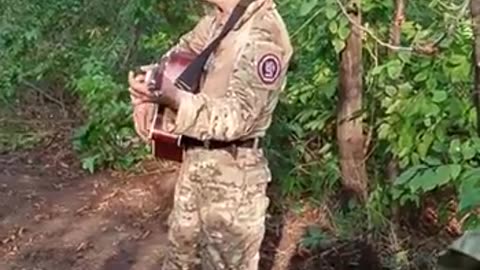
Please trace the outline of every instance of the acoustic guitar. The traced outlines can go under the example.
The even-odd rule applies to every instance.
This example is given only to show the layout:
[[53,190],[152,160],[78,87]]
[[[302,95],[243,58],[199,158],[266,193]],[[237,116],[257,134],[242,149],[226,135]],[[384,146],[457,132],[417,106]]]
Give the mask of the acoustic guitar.
[[[182,161],[182,149],[180,144],[181,136],[169,133],[167,130],[169,130],[168,125],[173,123],[176,114],[168,108],[155,104],[155,110],[154,117],[151,124],[149,137],[151,141],[152,153],[156,158],[178,161],[178,162]],[[180,76],[196,57],[195,55],[180,51],[181,52],[173,52],[159,61],[146,75],[146,80],[152,87],[152,89],[161,89],[161,83],[165,76],[172,81],[174,81]]]

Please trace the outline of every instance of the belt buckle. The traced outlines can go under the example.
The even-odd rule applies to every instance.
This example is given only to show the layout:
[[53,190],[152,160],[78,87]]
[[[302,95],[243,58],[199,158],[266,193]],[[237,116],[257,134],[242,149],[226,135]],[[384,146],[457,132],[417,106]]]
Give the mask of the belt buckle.
[[210,149],[211,143],[211,141],[210,140],[207,140],[203,141],[203,144],[206,149]]

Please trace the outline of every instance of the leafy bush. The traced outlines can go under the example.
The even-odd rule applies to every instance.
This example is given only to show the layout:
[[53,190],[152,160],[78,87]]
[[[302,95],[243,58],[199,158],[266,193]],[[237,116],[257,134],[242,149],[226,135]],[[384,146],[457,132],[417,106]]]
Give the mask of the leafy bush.
[[[198,7],[186,2],[145,0],[141,1],[94,1],[68,0],[56,1],[21,1],[6,3],[0,14],[2,19],[0,23],[0,55],[3,63],[0,69],[0,100],[7,105],[15,93],[15,88],[26,81],[30,82],[43,81],[56,86],[62,85],[80,98],[82,108],[87,116],[84,125],[78,129],[74,138],[75,147],[81,155],[84,168],[92,172],[97,168],[112,165],[126,167],[145,155],[145,148],[135,143],[135,137],[132,124],[130,103],[126,81],[128,70],[156,59],[168,48],[177,37],[193,25],[198,16]],[[190,10],[190,16],[184,16],[186,9]]]

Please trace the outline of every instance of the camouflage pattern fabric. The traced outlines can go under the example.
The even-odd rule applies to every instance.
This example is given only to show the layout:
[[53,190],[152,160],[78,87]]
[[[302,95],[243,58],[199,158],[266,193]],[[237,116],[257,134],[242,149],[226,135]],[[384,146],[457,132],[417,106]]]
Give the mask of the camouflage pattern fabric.
[[[253,270],[258,269],[259,249],[264,236],[264,220],[269,201],[265,189],[272,178],[262,148],[240,148],[234,153],[226,149],[211,149],[198,147],[186,150],[175,192],[174,206],[169,220],[168,249],[163,266],[163,270],[186,269],[246,269]],[[202,140],[213,139],[227,141],[263,137],[270,124],[273,112],[286,82],[286,73],[292,52],[292,47],[284,24],[278,13],[272,0],[257,0],[249,6],[244,15],[208,61],[199,94],[189,96],[182,101],[171,126],[170,132],[186,135]],[[182,37],[180,41],[172,50],[188,50],[198,53],[219,33],[225,21],[220,18],[218,11],[203,17],[193,30]]]
[[256,269],[259,258],[259,250],[264,232],[264,216],[270,200],[265,195],[265,190],[271,178],[262,150],[244,149],[239,149],[236,160],[230,153],[221,150],[211,151],[197,149],[189,152],[182,167],[181,176],[176,186],[174,207],[170,217],[169,248],[166,261],[163,269],[194,269],[195,265],[201,264],[203,269]]

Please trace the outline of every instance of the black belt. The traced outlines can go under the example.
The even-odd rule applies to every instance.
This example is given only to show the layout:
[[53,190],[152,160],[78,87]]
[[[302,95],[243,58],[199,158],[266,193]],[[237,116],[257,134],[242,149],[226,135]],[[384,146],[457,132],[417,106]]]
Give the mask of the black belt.
[[243,140],[227,141],[222,141],[212,140],[202,141],[191,137],[183,136],[180,143],[183,146],[187,149],[191,148],[198,147],[209,149],[215,149],[238,148],[255,148],[260,146],[261,142],[261,138]]

